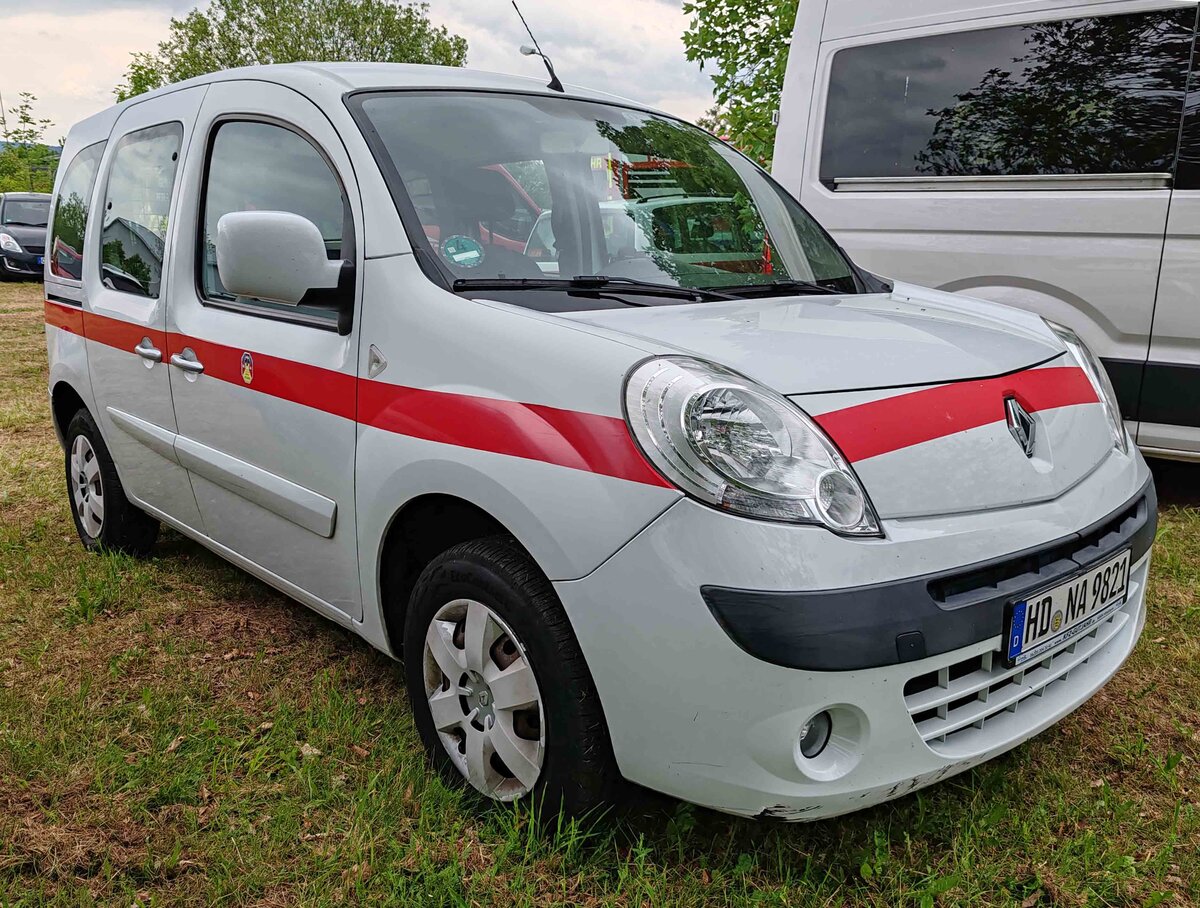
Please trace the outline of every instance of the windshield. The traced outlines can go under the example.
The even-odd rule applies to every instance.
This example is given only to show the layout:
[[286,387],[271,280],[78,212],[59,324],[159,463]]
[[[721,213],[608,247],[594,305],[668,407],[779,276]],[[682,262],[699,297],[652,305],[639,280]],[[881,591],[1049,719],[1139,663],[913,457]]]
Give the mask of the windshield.
[[489,93],[397,91],[360,96],[361,111],[385,170],[403,187],[401,206],[408,230],[449,281],[560,282],[587,275],[701,290],[734,290],[792,282],[790,292],[857,291],[854,269],[824,232],[796,202],[739,153],[698,128],[648,112],[574,99]]
[[11,200],[4,201],[0,222],[5,225],[20,225],[38,227],[46,227],[48,222],[49,206],[49,200]]

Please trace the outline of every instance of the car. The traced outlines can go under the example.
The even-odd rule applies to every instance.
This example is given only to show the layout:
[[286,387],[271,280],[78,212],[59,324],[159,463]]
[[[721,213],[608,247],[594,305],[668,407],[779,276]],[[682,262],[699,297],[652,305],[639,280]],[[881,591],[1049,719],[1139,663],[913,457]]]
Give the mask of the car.
[[[141,95],[74,125],[63,152],[50,235],[83,252],[78,279],[45,271],[49,391],[74,524],[84,547],[146,554],[167,525],[401,661],[420,739],[444,777],[492,802],[530,802],[581,814],[639,785],[731,814],[811,821],[879,803],[940,781],[1011,749],[1074,711],[1114,675],[1141,635],[1156,514],[1154,482],[1123,424],[1104,372],[1075,333],[1024,311],[878,278],[854,264],[800,205],[753,162],[695,126],[605,93],[465,70],[375,64],[292,64],[218,72]],[[681,264],[653,229],[631,250],[608,250],[602,213],[661,197],[664,170],[679,196],[737,201],[738,229],[770,253]],[[502,241],[489,242],[516,202],[499,164],[551,209],[559,277]]]
[[44,193],[0,192],[0,279],[35,279],[41,276],[46,242],[46,229],[51,195]]
[[1194,303],[1200,257],[1200,111],[1186,100],[1198,71],[1191,52],[1196,39],[1197,3],[1159,0],[1135,4],[1088,0],[1002,0],[988,5],[952,0],[883,4],[861,0],[801,0],[787,65],[772,172],[864,267],[901,279],[1027,309],[1073,329],[1098,354],[1111,377],[1131,432],[1147,454],[1200,461],[1200,309]]

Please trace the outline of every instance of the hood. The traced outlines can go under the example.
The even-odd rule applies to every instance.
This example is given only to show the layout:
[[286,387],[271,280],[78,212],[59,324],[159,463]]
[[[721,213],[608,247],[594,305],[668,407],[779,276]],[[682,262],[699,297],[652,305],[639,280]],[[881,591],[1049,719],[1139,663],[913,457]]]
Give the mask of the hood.
[[994,304],[898,284],[891,295],[809,296],[567,313],[560,317],[644,341],[665,352],[687,353],[735,369],[782,394],[807,394],[951,382],[1010,373],[1046,361],[1062,352],[1062,346],[1037,317]]
[[[849,297],[817,296],[570,314],[570,318],[648,341],[656,351],[689,353],[731,367],[789,397],[817,421],[853,465],[881,518],[892,519],[987,511],[1054,499],[1088,476],[1114,449],[1108,418],[1088,377],[1038,316],[982,301],[898,284],[893,294]],[[1021,404],[1028,444],[1023,444],[1008,424],[1010,398]]]
[[0,232],[9,234],[25,249],[32,247],[36,249],[44,249],[47,233],[47,227],[34,227],[17,224],[6,224],[0,227]]

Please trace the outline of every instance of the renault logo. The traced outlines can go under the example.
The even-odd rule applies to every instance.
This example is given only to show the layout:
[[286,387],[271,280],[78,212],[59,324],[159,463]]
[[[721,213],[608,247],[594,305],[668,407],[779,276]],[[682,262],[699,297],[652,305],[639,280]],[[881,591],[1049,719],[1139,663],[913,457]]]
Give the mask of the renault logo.
[[1035,433],[1036,425],[1034,419],[1013,396],[1005,398],[1005,405],[1006,419],[1009,430],[1013,437],[1022,448],[1028,459],[1033,457],[1035,445]]

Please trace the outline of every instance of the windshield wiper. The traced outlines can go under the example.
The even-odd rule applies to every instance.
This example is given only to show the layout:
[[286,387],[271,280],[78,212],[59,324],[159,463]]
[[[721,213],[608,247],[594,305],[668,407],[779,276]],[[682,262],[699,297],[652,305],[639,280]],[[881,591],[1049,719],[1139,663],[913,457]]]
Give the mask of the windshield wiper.
[[[585,275],[567,279],[494,278],[456,279],[453,284],[454,291],[471,290],[557,290],[579,292],[593,292],[607,290],[615,292],[625,291],[647,295],[695,301],[728,300],[739,298],[713,289],[692,288],[623,278],[598,275]],[[639,303],[629,303],[633,305],[647,305]]]
[[809,281],[789,279],[783,279],[765,283],[758,283],[719,288],[725,293],[741,297],[766,296],[778,294],[818,293],[832,295],[841,295],[840,291],[815,282]]
[[5,221],[3,226],[22,226],[38,228],[43,228],[47,226],[46,222],[39,224],[35,223],[25,222],[17,220]]

